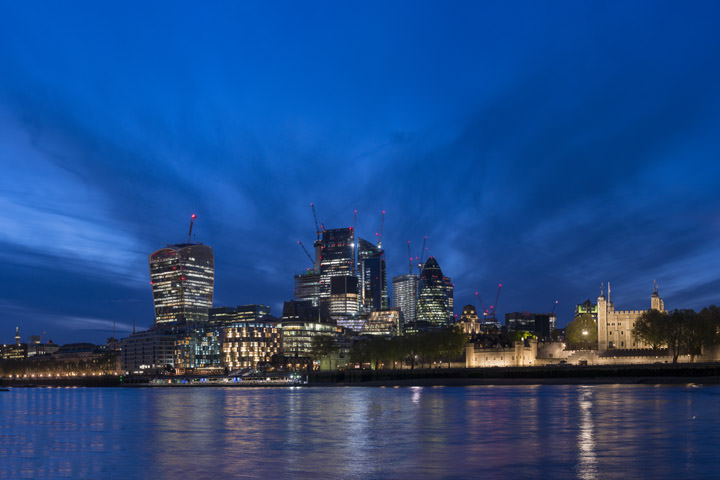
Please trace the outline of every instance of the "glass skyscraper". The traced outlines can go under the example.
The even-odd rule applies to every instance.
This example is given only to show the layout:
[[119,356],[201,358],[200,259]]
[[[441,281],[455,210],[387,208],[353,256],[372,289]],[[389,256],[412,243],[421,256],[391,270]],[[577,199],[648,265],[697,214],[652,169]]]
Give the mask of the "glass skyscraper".
[[149,256],[149,265],[155,312],[155,326],[184,326],[188,324],[208,322],[208,310],[212,307],[214,283],[214,260],[212,248],[202,244],[192,244],[188,243],[169,246],[156,251]]
[[359,239],[358,246],[358,271],[360,302],[362,309],[367,312],[385,309],[389,307],[386,279],[386,266],[383,249],[363,239]]
[[402,326],[415,322],[416,318],[417,295],[418,291],[419,277],[415,274],[410,273],[393,277],[392,282],[392,306],[399,308],[402,314]]
[[448,285],[438,263],[434,257],[430,257],[425,264],[420,276],[420,281],[418,290],[417,309],[417,322],[426,322],[430,325],[435,326],[440,326],[447,325],[449,320],[449,314]]
[[323,230],[322,235],[322,243],[320,249],[320,269],[319,292],[320,302],[328,304],[331,293],[331,277],[354,275],[354,235],[353,228],[342,228],[340,229]]

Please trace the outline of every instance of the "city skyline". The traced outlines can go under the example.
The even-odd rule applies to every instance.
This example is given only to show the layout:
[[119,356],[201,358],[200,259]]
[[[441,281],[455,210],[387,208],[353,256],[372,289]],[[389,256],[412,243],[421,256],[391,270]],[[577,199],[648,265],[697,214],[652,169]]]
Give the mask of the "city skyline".
[[310,202],[327,228],[350,228],[357,209],[357,237],[374,241],[382,225],[387,281],[408,271],[407,240],[416,256],[426,235],[428,249],[454,283],[455,314],[469,303],[480,309],[474,291],[489,301],[500,283],[504,284],[497,317],[512,311],[550,312],[556,299],[559,327],[571,320],[575,304],[598,296],[601,281],[611,281],[617,303],[643,309],[657,279],[667,308],[695,308],[720,303],[720,199],[717,195],[720,148],[714,134],[720,127],[720,69],[715,58],[720,42],[714,25],[720,9],[713,1],[682,5],[658,2],[524,4],[466,3],[451,11],[438,6],[400,2],[389,5],[302,7],[298,5],[224,5],[211,10],[184,4],[143,6],[147,14],[138,16],[134,6],[52,5],[2,4],[0,11],[0,209],[3,213],[0,234],[0,317],[6,328],[0,342],[10,342],[16,324],[24,337],[44,332],[57,343],[87,340],[101,343],[117,327],[118,336],[153,325],[154,311],[147,256],[166,245],[185,243],[190,213],[198,214],[193,240],[212,247],[215,257],[214,306],[269,305],[276,316],[293,296],[293,275],[304,271],[308,262],[297,241],[312,245],[316,234]]

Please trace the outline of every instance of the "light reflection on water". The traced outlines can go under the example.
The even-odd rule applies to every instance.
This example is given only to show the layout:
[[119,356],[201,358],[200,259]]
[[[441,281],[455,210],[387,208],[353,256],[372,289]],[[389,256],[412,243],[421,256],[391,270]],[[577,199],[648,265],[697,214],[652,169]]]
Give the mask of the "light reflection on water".
[[409,478],[574,478],[585,479],[630,478],[716,478],[720,462],[714,454],[720,439],[720,387],[609,386],[511,386],[376,388],[358,387],[270,389],[229,388],[93,389],[17,389],[0,393],[0,478]]

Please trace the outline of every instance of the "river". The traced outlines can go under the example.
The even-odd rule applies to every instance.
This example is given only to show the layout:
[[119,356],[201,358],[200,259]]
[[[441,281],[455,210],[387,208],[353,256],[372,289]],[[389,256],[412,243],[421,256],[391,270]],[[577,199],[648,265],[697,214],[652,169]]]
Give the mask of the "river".
[[0,478],[65,478],[82,479],[141,478],[164,479],[193,478],[299,478],[398,479],[421,478],[494,478],[623,479],[718,478],[720,467],[717,451],[720,440],[720,386],[541,385],[535,386],[406,387],[172,388],[16,388],[0,393]]

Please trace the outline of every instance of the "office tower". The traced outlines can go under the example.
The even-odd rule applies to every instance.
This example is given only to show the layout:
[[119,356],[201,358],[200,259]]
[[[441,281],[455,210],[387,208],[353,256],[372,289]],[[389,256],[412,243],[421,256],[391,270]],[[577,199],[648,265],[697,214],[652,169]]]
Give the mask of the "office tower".
[[445,276],[447,277],[443,277],[443,283],[445,287],[446,293],[448,300],[448,304],[449,320],[451,323],[454,322],[454,285],[449,277]]
[[448,292],[446,282],[438,263],[434,257],[430,257],[425,264],[420,276],[420,281],[418,289],[417,310],[417,322],[425,322],[432,326],[440,326],[447,325],[449,318],[449,311]]
[[527,331],[533,333],[540,339],[549,339],[552,331],[555,329],[556,318],[554,313],[531,313],[527,312],[513,312],[505,314],[505,324],[508,331]]
[[383,249],[363,239],[359,239],[358,258],[358,270],[360,305],[362,310],[368,312],[375,310],[387,309],[389,306],[386,279],[386,266]]
[[401,313],[399,308],[394,308],[378,311],[377,310],[370,313],[368,320],[364,326],[362,333],[368,335],[376,335],[393,336],[400,335],[402,330],[400,321],[401,317]]
[[208,310],[212,305],[214,281],[214,261],[212,247],[197,243],[187,243],[167,246],[149,255],[149,264],[155,311],[155,327],[182,325],[208,321]]
[[349,275],[332,277],[331,282],[331,293],[329,307],[329,313],[331,318],[337,325],[357,331],[360,331],[363,327],[367,316],[359,315],[358,294],[358,281],[357,277]]
[[209,323],[214,326],[222,327],[243,322],[250,322],[259,321],[270,314],[270,307],[266,305],[253,304],[243,305],[235,307],[214,307],[209,310]]
[[322,243],[320,247],[320,281],[319,292],[320,302],[328,303],[331,293],[331,278],[337,276],[354,275],[354,235],[353,228],[342,228],[338,229],[326,230],[322,232]]
[[273,356],[282,353],[282,330],[275,323],[262,321],[250,321],[223,328],[221,338],[223,358],[223,365],[232,370],[243,368],[256,368],[261,364],[270,362]]
[[297,274],[294,277],[294,299],[298,301],[310,301],[314,306],[318,306],[319,302],[320,286],[320,273],[311,270],[305,273]]
[[410,273],[393,277],[392,282],[392,306],[399,308],[402,314],[402,322],[403,326],[409,323],[415,322],[416,318],[417,297],[419,278],[416,274]]

